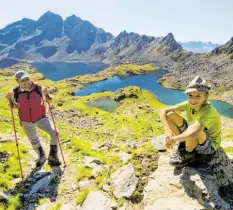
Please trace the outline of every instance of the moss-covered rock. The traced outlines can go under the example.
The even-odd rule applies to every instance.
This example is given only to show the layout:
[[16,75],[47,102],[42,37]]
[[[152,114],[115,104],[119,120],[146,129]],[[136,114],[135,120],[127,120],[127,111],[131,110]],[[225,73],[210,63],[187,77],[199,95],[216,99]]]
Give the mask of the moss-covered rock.
[[115,94],[114,98],[116,101],[120,101],[126,98],[132,98],[137,99],[138,97],[138,95],[141,90],[139,87],[134,86],[130,86],[130,87],[120,89],[115,92]]

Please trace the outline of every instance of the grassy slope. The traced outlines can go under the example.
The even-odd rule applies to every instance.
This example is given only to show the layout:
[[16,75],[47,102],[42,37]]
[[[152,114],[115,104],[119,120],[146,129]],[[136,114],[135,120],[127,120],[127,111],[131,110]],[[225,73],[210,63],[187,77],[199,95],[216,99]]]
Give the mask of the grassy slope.
[[[94,108],[88,108],[85,103],[94,99],[104,97],[114,97],[114,93],[108,92],[98,94],[94,94],[87,97],[77,97],[70,94],[77,86],[75,82],[70,80],[57,82],[55,83],[47,79],[44,79],[43,76],[32,69],[26,67],[30,73],[33,81],[45,86],[53,93],[54,114],[58,111],[68,111],[72,109],[79,111],[82,116],[86,116],[90,119],[97,119],[101,122],[95,129],[79,129],[68,123],[58,115],[56,119],[61,135],[61,142],[70,138],[71,144],[66,148],[74,150],[72,158],[77,157],[82,160],[84,155],[88,155],[102,159],[107,165],[111,166],[111,172],[115,170],[123,164],[116,151],[111,150],[108,152],[99,152],[91,149],[91,145],[94,141],[100,143],[109,140],[115,143],[120,150],[125,151],[132,150],[127,146],[122,146],[120,142],[129,140],[133,141],[138,140],[143,141],[157,134],[161,133],[160,125],[157,124],[158,114],[156,110],[163,105],[156,101],[153,95],[146,91],[138,91],[138,87],[130,87],[125,89],[126,92],[137,92],[139,99],[125,99],[116,112],[112,113],[107,112]],[[13,70],[0,70],[0,110],[1,122],[0,133],[9,134],[13,133],[10,111],[6,100],[4,97],[10,89],[17,85],[13,75]],[[2,143],[0,149],[0,151],[11,151],[9,159],[5,163],[0,165],[0,172],[2,175],[0,181],[0,189],[4,190],[8,190],[13,187],[12,180],[20,175],[17,159],[17,155],[14,143]],[[82,85],[94,81],[100,80],[104,75],[108,77],[115,75],[126,75],[133,72],[137,73],[142,73],[146,70],[154,70],[154,66],[148,65],[137,66],[129,64],[118,67],[111,67],[96,75],[78,77],[79,81]],[[20,144],[20,149],[22,158],[26,163],[28,156],[27,149],[25,145]],[[25,136],[19,124],[17,117],[17,112],[15,109],[16,128],[21,138]],[[88,177],[88,173],[85,169],[78,172],[77,181]],[[103,184],[102,182],[109,174],[102,174],[96,179],[97,186]],[[15,197],[8,209],[15,208],[19,205],[18,198]],[[138,109],[139,104],[148,104],[147,109]],[[41,137],[48,139],[47,133],[40,132]],[[64,104],[60,107],[56,105],[60,102]]]

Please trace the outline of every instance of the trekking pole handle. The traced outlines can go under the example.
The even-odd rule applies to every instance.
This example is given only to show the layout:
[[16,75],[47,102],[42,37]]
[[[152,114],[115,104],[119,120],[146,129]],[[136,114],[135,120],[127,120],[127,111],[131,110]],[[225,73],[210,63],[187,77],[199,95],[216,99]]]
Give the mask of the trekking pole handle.
[[8,98],[9,106],[12,108],[19,108],[20,106],[16,101],[9,99]]
[[52,100],[52,97],[48,94],[46,94],[46,99],[48,100]]

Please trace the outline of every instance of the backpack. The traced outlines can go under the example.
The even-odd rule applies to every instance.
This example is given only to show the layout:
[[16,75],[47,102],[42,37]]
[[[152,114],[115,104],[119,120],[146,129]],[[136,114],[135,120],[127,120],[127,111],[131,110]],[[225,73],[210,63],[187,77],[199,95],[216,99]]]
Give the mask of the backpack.
[[[17,87],[13,89],[15,101],[18,102],[18,98],[19,94],[26,93],[31,93],[28,91],[22,91],[24,92],[19,91],[19,87],[20,88],[18,85]],[[35,91],[42,99],[43,100],[41,89],[37,84],[35,84],[35,88],[30,92],[34,92]]]

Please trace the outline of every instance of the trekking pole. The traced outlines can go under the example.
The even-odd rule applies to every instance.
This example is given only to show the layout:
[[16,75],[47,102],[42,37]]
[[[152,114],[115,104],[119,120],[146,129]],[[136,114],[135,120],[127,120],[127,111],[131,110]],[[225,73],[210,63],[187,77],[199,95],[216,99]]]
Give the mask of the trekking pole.
[[15,138],[17,150],[19,163],[21,175],[22,180],[24,178],[23,175],[22,167],[21,162],[20,155],[19,151],[18,140],[16,132],[15,122],[14,118],[13,107],[13,103],[9,101],[11,109],[11,113],[12,117],[13,125]]
[[62,157],[64,163],[64,167],[66,167],[67,166],[65,161],[62,149],[60,142],[59,137],[55,123],[55,121],[52,113],[51,106],[49,100],[47,100],[48,106],[49,104],[49,108],[50,114],[52,119],[56,134],[57,139],[57,143],[58,142]]

